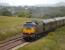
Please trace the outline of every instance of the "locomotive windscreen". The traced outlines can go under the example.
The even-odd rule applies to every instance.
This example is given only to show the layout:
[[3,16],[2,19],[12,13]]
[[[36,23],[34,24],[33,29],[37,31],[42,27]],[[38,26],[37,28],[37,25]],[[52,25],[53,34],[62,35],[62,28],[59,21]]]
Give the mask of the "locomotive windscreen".
[[31,27],[35,26],[31,23],[26,23],[28,24],[24,24],[24,27]]

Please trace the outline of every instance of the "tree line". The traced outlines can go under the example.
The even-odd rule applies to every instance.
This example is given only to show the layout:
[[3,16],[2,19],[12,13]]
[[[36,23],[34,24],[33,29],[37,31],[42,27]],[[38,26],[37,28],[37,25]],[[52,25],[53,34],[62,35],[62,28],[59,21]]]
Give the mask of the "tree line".
[[58,7],[34,7],[34,5],[31,9],[31,7],[3,7],[1,8],[0,6],[0,16],[11,16],[24,17],[30,18],[33,17],[46,18],[50,18],[62,16],[65,16],[65,7],[64,6]]

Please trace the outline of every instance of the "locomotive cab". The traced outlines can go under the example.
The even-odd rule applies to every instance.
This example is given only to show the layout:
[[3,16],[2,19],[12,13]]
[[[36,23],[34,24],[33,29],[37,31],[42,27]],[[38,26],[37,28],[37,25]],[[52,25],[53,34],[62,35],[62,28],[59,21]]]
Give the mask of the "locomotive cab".
[[28,40],[32,38],[33,39],[37,39],[35,38],[39,37],[40,33],[44,32],[43,31],[43,23],[42,22],[38,22],[34,21],[35,22],[27,22],[24,24],[22,29],[23,37],[26,41],[26,38]]
[[32,22],[26,22],[23,26],[23,27],[22,31],[23,35],[29,36],[35,33],[36,31],[36,23]]

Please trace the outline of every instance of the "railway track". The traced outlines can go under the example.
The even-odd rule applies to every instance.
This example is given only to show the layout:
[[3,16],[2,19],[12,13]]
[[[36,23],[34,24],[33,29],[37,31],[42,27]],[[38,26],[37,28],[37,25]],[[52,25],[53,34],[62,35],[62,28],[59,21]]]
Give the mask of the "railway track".
[[19,38],[15,38],[4,43],[0,44],[0,50],[10,50],[15,47],[21,44],[25,43],[25,41],[21,38],[23,37],[17,37]]

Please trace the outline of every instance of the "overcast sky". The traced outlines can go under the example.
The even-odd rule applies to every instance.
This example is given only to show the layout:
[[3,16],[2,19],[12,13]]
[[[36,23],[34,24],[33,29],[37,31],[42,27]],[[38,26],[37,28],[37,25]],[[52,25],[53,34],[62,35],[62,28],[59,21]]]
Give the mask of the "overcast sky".
[[1,3],[9,3],[11,5],[30,5],[28,6],[32,5],[43,4],[52,4],[60,2],[65,2],[65,0],[0,0]]

